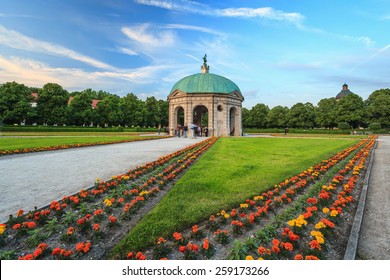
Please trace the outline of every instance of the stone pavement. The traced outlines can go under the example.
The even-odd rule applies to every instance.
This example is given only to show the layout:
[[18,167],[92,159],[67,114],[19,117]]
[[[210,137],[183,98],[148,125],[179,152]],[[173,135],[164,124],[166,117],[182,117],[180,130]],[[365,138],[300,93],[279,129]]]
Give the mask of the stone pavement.
[[378,141],[374,156],[371,172],[368,183],[367,195],[366,200],[358,245],[356,255],[356,259],[378,260],[390,260],[390,136],[379,136]]
[[135,167],[155,160],[162,156],[206,139],[204,138],[166,138],[162,139],[134,142],[54,151],[33,153],[0,157],[0,223],[6,222],[11,214],[15,214],[17,210],[22,209],[26,211],[33,210],[35,206],[39,208],[47,205],[56,200],[60,200],[63,196],[74,194],[83,189],[93,186],[96,179],[107,180],[112,176],[122,174]]

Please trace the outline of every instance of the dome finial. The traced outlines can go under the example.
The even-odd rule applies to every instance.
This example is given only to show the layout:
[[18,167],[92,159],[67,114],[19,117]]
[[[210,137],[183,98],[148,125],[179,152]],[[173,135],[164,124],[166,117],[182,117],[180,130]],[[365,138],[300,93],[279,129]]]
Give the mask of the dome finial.
[[203,58],[203,62],[204,61],[202,66],[201,67],[201,73],[209,73],[209,66],[207,64],[207,54],[205,54]]

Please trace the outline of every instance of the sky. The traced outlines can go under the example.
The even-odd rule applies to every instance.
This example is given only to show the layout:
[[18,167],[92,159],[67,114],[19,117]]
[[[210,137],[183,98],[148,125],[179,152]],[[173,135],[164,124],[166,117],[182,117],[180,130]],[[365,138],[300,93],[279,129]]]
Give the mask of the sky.
[[221,75],[235,82],[239,87],[244,97],[243,107],[250,109],[258,103],[266,104],[270,109],[279,105],[290,107],[299,102],[317,104],[321,99],[335,97],[346,82],[350,90],[365,99],[375,90],[390,87],[390,0],[357,0],[351,1],[329,0],[226,0],[222,1],[186,0],[17,0],[0,0],[0,84],[13,81],[40,88],[47,83],[57,83],[70,92],[87,89],[102,90],[122,96],[132,92],[143,100],[150,96],[166,100],[174,84],[183,77],[199,73],[205,53],[211,73]]

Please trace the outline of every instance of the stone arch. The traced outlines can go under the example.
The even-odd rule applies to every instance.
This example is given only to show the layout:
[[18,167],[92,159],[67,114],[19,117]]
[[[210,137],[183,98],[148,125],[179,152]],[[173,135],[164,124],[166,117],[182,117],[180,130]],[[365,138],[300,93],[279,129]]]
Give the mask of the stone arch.
[[185,119],[185,111],[183,107],[181,106],[177,106],[174,110],[174,126],[172,126],[176,128],[179,124],[182,126],[184,125]]
[[239,112],[236,107],[231,107],[229,111],[229,126],[230,136],[240,136],[241,127],[240,126]]
[[208,108],[204,105],[197,105],[193,108],[192,113],[192,123],[202,127],[209,126],[209,121],[208,112],[209,112]]

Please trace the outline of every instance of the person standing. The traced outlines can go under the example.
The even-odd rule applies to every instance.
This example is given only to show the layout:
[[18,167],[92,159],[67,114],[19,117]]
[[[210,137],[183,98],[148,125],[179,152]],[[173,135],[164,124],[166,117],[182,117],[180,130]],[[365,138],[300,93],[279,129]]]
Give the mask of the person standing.
[[189,127],[185,124],[183,128],[183,134],[184,138],[187,138],[188,128]]
[[208,129],[206,126],[204,129],[204,133],[205,137],[208,137]]

